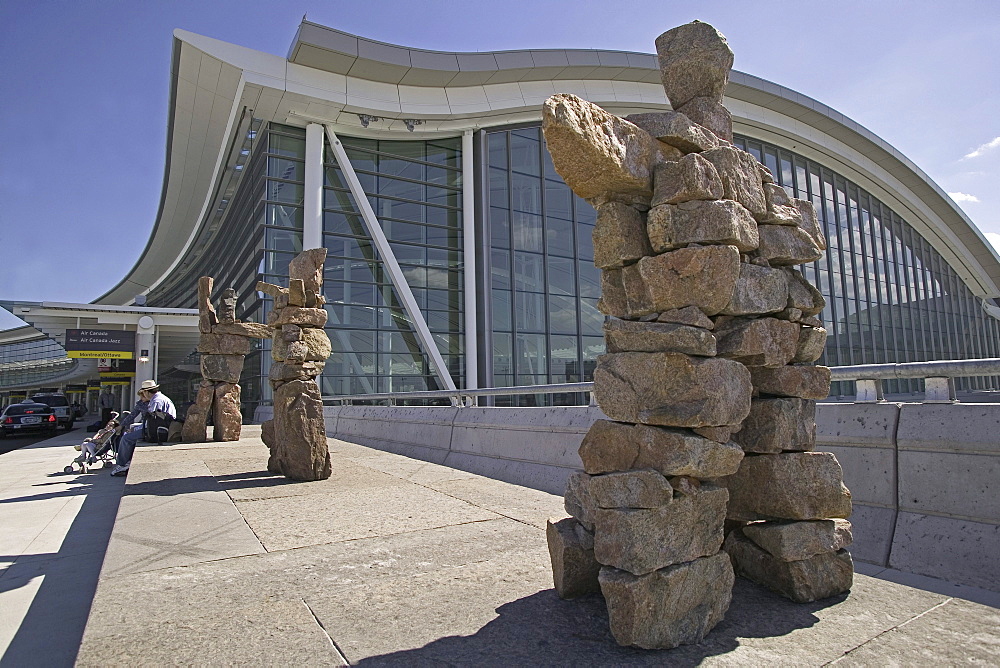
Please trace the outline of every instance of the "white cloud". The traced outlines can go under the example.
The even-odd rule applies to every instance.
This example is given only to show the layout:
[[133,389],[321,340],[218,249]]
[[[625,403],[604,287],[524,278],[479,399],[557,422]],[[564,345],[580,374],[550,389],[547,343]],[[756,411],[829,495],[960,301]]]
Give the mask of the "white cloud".
[[1000,234],[991,232],[987,232],[983,234],[987,239],[994,247],[1000,254]]
[[963,202],[978,203],[980,202],[979,198],[974,195],[964,193],[960,192],[949,192],[948,195],[956,202]]
[[965,155],[963,159],[968,159],[978,157],[991,150],[1000,148],[1000,136],[999,136],[980,146],[973,151]]

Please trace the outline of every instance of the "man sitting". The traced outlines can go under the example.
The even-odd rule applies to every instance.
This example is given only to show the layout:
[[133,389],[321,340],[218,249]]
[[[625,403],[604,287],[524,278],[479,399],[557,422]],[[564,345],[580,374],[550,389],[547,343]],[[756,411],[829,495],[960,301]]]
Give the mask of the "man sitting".
[[164,394],[160,392],[158,384],[153,380],[142,381],[141,387],[138,393],[140,400],[136,405],[136,409],[141,415],[133,415],[133,422],[127,429],[120,439],[117,452],[116,465],[112,468],[111,475],[116,476],[124,475],[128,472],[136,444],[142,438],[143,430],[143,423],[145,419],[152,419],[154,423],[176,419],[176,410],[172,401]]

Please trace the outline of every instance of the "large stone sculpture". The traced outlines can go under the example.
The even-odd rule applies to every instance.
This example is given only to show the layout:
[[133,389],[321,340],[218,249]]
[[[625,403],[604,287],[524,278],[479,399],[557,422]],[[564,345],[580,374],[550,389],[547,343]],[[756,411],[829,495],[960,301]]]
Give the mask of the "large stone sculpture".
[[239,382],[245,356],[252,349],[251,338],[270,338],[270,328],[259,323],[239,322],[236,318],[236,292],[228,287],[221,297],[218,312],[212,304],[213,278],[207,276],[199,278],[198,297],[200,341],[197,349],[201,356],[202,379],[195,402],[187,411],[181,437],[183,442],[203,442],[207,440],[207,421],[210,415],[213,421],[213,441],[233,441],[240,439],[242,422]]
[[550,522],[547,532],[556,590],[564,599],[599,589],[606,599],[612,632],[619,644],[663,649],[699,641],[722,619],[730,603],[735,571],[798,601],[811,601],[848,590],[854,571],[845,547],[850,541],[850,498],[834,455],[815,452],[815,401],[829,393],[830,369],[815,366],[827,336],[816,316],[824,306],[823,297],[792,266],[818,259],[825,244],[811,203],[790,198],[764,166],[732,144],[732,121],[721,101],[734,58],[723,36],[708,24],[696,22],[666,32],[656,40],[665,91],[675,111],[619,118],[573,95],[553,95],[543,106],[543,131],[555,168],[569,186],[595,206],[594,256],[602,272],[601,311],[612,318],[604,325],[607,348],[594,373],[594,396],[608,419],[595,422],[579,449],[585,470],[570,477],[564,501],[571,518]]
[[326,249],[315,249],[301,252],[289,265],[289,288],[260,282],[256,288],[274,298],[273,307],[266,320],[272,331],[272,364],[268,378],[273,391],[274,418],[262,424],[262,437],[270,452],[268,470],[295,480],[311,481],[329,478],[332,470],[327,444],[322,401],[316,378],[320,375],[331,352],[331,343],[323,328],[327,320],[327,313],[323,306],[326,300],[321,294]]

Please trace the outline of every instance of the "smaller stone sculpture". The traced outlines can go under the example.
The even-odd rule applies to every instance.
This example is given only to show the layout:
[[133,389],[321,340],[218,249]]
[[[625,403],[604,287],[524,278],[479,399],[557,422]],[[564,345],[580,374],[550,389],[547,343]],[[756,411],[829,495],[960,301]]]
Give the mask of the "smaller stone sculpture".
[[201,356],[202,381],[194,404],[188,409],[182,431],[182,442],[207,442],[207,421],[210,414],[213,419],[213,441],[234,441],[240,438],[242,422],[239,381],[245,355],[251,351],[251,338],[270,338],[270,328],[258,323],[244,323],[236,320],[236,292],[228,287],[222,294],[218,314],[211,301],[214,279],[207,276],[199,278],[198,296],[200,341],[197,349]]
[[272,363],[269,379],[273,392],[274,418],[262,424],[262,437],[270,452],[268,470],[295,480],[311,481],[329,478],[332,470],[327,444],[322,401],[316,378],[320,375],[331,352],[331,343],[323,328],[327,320],[324,297],[320,294],[326,249],[312,249],[301,253],[289,264],[289,288],[261,282],[257,283],[257,289],[274,297],[274,306],[267,319],[272,338]]

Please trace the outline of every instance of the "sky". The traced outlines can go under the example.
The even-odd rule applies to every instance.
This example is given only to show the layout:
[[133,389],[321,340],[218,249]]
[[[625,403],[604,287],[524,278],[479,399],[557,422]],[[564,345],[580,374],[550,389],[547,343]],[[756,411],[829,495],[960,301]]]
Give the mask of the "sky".
[[[992,242],[1000,248],[1000,95],[1000,0],[773,0],[767,4],[742,0],[604,0],[448,0],[348,2],[337,0],[0,0],[0,285],[0,300],[91,302],[116,285],[137,262],[154,224],[163,180],[172,31],[179,28],[273,54],[286,55],[301,18],[392,44],[445,51],[487,51],[529,48],[595,48],[653,53],[655,38],[664,31],[695,19],[710,22],[726,36],[735,54],[735,68],[806,94],[847,115],[900,150],[950,195]],[[22,324],[0,309],[0,329]]]

